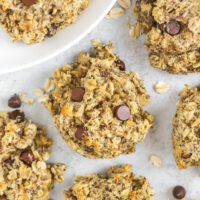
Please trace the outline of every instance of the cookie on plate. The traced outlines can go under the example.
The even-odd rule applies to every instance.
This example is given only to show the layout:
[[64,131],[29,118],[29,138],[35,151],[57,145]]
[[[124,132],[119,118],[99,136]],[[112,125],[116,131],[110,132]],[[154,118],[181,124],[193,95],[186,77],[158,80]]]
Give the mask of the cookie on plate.
[[180,98],[180,99],[177,103],[177,110],[173,120],[173,127],[172,140],[174,151],[173,151],[175,159],[177,164],[180,169],[184,169],[188,167],[189,166],[195,166],[200,167],[200,87],[196,87],[191,89],[190,88],[186,88],[179,94]]
[[1,111],[0,114],[0,200],[48,200],[54,185],[54,181],[63,182],[63,173],[66,169],[66,166],[63,164],[48,164],[45,162],[49,159],[51,151],[52,140],[46,137],[45,129],[35,124],[30,121],[24,119],[24,113],[18,110],[11,112],[7,112]]
[[135,32],[135,37],[138,36],[140,31],[146,34],[146,45],[148,50],[150,62],[153,67],[166,71],[177,74],[181,73],[185,74],[191,72],[200,72],[200,25],[200,4],[198,0],[140,0],[137,1],[135,11],[138,16],[136,25],[134,26]]
[[80,53],[75,63],[71,65],[66,65],[61,68],[54,71],[54,76],[53,80],[56,85],[55,89],[50,93],[49,97],[44,103],[47,109],[51,112],[56,126],[64,139],[72,149],[86,157],[93,158],[112,158],[124,154],[128,154],[134,152],[136,143],[143,141],[149,129],[153,124],[153,116],[147,112],[143,111],[143,107],[149,103],[149,95],[147,94],[142,81],[136,72],[125,71],[125,65],[113,51],[113,47],[111,41],[108,45],[104,45],[99,42],[95,41],[95,47],[94,52],[90,54],[83,52]]
[[22,40],[28,44],[36,43],[40,42],[44,40],[46,36],[51,37],[59,30],[64,28],[70,24],[74,23],[81,10],[85,9],[88,4],[88,0],[42,0],[0,0],[0,23],[8,33],[11,38],[15,41],[18,40]]
[[153,199],[154,195],[154,190],[145,177],[141,176],[138,179],[131,171],[132,166],[128,164],[121,166],[114,166],[109,169],[106,176],[101,175],[97,174],[87,174],[85,177],[79,176],[76,177],[76,181],[70,189],[64,192],[65,200],[71,200],[80,199],[84,200],[89,199],[108,200],[116,200],[120,199],[127,200],[149,200]]

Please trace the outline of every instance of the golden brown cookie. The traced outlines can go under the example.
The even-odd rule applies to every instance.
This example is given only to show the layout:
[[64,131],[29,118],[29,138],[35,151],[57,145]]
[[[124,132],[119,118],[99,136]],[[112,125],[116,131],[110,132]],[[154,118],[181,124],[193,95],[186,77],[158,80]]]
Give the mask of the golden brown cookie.
[[155,0],[157,1],[149,0],[139,0],[136,4],[135,12],[138,16],[136,25],[134,27],[136,35],[135,37],[139,36],[139,32],[146,34],[146,45],[148,50],[150,62],[153,67],[172,73],[178,74],[180,73],[187,74],[185,73],[195,72],[200,73],[200,50],[199,52],[200,44],[200,4],[198,0],[167,0]]
[[59,69],[55,69],[53,80],[56,86],[54,90],[50,92],[49,97],[44,103],[47,109],[51,112],[56,126],[60,132],[63,138],[73,150],[89,158],[112,158],[124,154],[129,154],[135,151],[135,147],[136,143],[143,141],[149,129],[153,124],[153,116],[147,112],[143,111],[143,107],[149,103],[149,95],[147,94],[142,81],[136,72],[124,71],[125,65],[113,51],[112,43],[105,45],[98,43],[95,47],[94,52],[90,54],[83,52],[80,53],[75,63],[71,65],[66,65]]
[[154,190],[145,177],[141,176],[138,179],[131,171],[132,166],[127,164],[122,166],[114,166],[109,169],[106,176],[98,174],[87,174],[85,177],[79,176],[76,177],[76,181],[70,189],[64,192],[65,200],[75,200],[79,199],[84,200],[90,199],[107,200],[116,200],[120,199],[127,200],[149,200],[153,199],[154,195]]
[[45,128],[39,126],[29,121],[24,118],[24,113],[20,111],[6,112],[1,111],[0,114],[0,199],[7,200],[48,200],[54,185],[55,180],[60,183],[64,182],[63,181],[63,173],[66,169],[66,166],[63,164],[48,164],[45,162],[49,159],[51,151],[52,140],[46,137]]
[[197,87],[193,88],[186,88],[181,92],[179,94],[180,98],[178,102],[177,103],[177,110],[173,120],[173,125],[172,140],[174,151],[173,151],[175,159],[177,164],[180,169],[184,169],[188,167],[189,166],[195,166],[200,167],[200,87]]
[[11,37],[13,41],[22,40],[26,43],[29,44],[37,43],[43,41],[47,37],[51,37],[56,34],[57,31],[64,28],[70,24],[74,23],[81,10],[85,9],[88,4],[88,0],[42,0],[0,0],[0,23],[8,33],[10,37]]

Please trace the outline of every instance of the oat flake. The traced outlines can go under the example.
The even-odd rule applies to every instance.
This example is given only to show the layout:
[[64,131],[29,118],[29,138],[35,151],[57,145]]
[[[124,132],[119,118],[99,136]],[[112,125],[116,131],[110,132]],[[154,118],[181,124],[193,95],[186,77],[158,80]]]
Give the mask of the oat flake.
[[125,13],[124,9],[120,8],[114,8],[111,10],[110,11],[107,15],[106,18],[116,19],[124,15]]
[[157,93],[162,94],[166,93],[170,88],[169,84],[166,82],[158,82],[154,87],[154,89]]
[[162,163],[161,159],[157,156],[155,155],[151,155],[149,159],[149,161],[153,166],[157,168],[161,168],[162,167]]
[[129,9],[131,6],[131,1],[129,0],[119,0],[117,1],[120,6],[125,9]]

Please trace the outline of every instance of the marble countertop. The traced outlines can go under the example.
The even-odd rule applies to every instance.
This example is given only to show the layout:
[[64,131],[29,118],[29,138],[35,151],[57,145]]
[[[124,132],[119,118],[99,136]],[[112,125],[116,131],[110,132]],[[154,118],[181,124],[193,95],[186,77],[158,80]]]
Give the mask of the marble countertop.
[[[144,142],[137,144],[137,148],[136,153],[129,155],[123,156],[113,159],[103,159],[93,160],[85,158],[78,154],[70,150],[66,143],[62,139],[55,127],[49,113],[39,104],[35,103],[31,106],[24,105],[22,108],[25,112],[27,117],[38,123],[47,127],[49,137],[53,138],[54,142],[53,147],[53,151],[50,162],[65,162],[68,168],[65,174],[65,182],[61,185],[56,183],[51,198],[54,200],[63,200],[62,190],[69,188],[73,183],[76,174],[83,175],[87,173],[104,173],[109,166],[113,165],[129,163],[133,165],[133,172],[139,175],[146,176],[154,188],[156,193],[155,200],[173,200],[171,192],[174,185],[183,185],[187,191],[187,200],[200,200],[200,170],[196,168],[190,168],[186,170],[179,171],[172,156],[171,133],[172,129],[171,122],[176,109],[176,102],[178,98],[177,93],[184,88],[184,83],[193,86],[200,84],[200,76],[196,74],[184,75],[172,75],[162,71],[157,70],[151,67],[149,63],[146,48],[144,47],[145,37],[140,37],[138,41],[133,41],[129,35],[128,30],[125,24],[128,16],[131,16],[131,9],[126,12],[126,15],[117,20],[105,19],[98,25],[98,27],[73,47],[47,62],[41,64],[25,70],[2,75],[0,75],[0,110],[9,110],[7,103],[8,98],[15,93],[24,92],[29,96],[36,99],[33,93],[35,89],[43,87],[47,78],[52,75],[54,69],[68,63],[72,63],[80,51],[88,51],[92,48],[91,39],[99,39],[103,42],[113,41],[115,47],[115,51],[126,64],[127,69],[138,72],[140,76],[144,81],[145,86],[151,97],[149,106],[144,108],[154,115],[155,119],[155,125],[148,135]],[[167,93],[160,95],[153,90],[153,86],[160,81],[165,81],[169,83],[170,89]],[[162,159],[163,167],[159,169],[152,166],[148,160],[151,154],[156,154]],[[130,23],[134,23],[135,19],[132,15]]]

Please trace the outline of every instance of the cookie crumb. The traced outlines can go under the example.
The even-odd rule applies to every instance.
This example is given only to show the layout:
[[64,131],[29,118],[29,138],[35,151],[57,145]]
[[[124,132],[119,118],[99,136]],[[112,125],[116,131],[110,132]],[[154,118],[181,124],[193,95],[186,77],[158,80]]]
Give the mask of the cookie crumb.
[[45,87],[44,88],[46,92],[50,92],[51,91],[55,88],[55,84],[54,83],[53,78],[48,78],[45,84]]
[[118,4],[123,8],[125,9],[129,9],[131,6],[131,1],[129,0],[117,0]]
[[159,94],[163,94],[167,92],[168,92],[168,91],[170,88],[169,84],[166,82],[159,82],[154,86],[154,90]]
[[100,43],[101,45],[101,41],[97,39],[93,39],[92,41],[92,45],[95,47],[99,45]]
[[20,93],[19,96],[22,102],[23,102],[30,106],[34,103],[34,100],[32,98],[28,98],[25,93]]
[[42,89],[36,89],[34,92],[35,95],[39,97],[44,95],[45,93],[46,92]]
[[155,155],[151,155],[149,159],[149,161],[153,166],[157,168],[161,168],[162,167],[162,163],[161,159],[157,156]]
[[112,8],[106,16],[106,18],[111,19],[117,19],[125,14],[125,10],[121,8],[113,8],[113,10]]
[[49,96],[48,94],[45,94],[41,96],[38,98],[38,103],[42,104],[43,103],[46,101],[48,101],[46,100],[50,97]]

